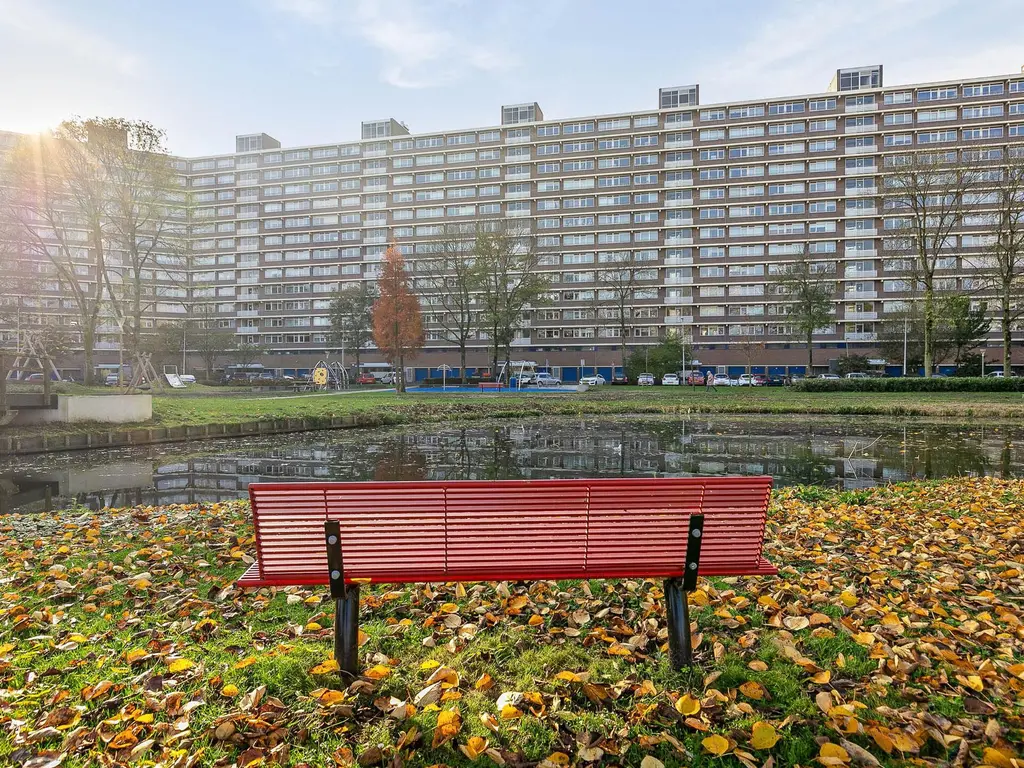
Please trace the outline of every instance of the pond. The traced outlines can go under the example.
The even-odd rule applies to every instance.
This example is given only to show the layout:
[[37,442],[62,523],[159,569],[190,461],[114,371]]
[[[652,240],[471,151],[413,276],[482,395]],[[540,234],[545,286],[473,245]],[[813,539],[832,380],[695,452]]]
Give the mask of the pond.
[[804,416],[703,416],[680,418],[612,418],[504,420],[455,426],[433,425],[396,429],[323,431],[249,439],[222,440],[127,449],[52,454],[14,459],[0,467],[0,512],[41,510],[75,503],[95,510],[107,506],[222,501],[246,496],[248,483],[266,481],[481,479],[770,474],[778,484],[819,484],[852,489],[911,479],[967,475],[1024,476],[1024,428],[1017,425]]

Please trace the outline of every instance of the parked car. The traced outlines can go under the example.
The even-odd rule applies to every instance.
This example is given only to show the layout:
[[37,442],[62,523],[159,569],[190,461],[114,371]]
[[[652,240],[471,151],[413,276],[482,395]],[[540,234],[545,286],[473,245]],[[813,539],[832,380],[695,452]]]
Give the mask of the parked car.
[[819,379],[824,380],[840,380],[840,377],[836,374],[829,373],[825,373],[818,376]]
[[119,383],[119,375],[116,373],[112,373],[106,375],[104,382],[104,386],[117,386]]
[[737,386],[737,379],[732,379],[726,374],[715,374],[713,381],[713,385],[718,386]]
[[264,371],[259,374],[258,380],[267,381],[272,381],[278,378],[276,373],[272,371]]
[[580,381],[582,384],[586,384],[592,386],[602,385],[606,384],[606,379],[602,375],[598,374],[599,375],[595,375],[583,377]]
[[740,375],[736,381],[736,386],[754,386],[754,376],[751,374],[745,374]]
[[776,375],[771,375],[767,377],[766,386],[773,387],[779,387],[784,386],[787,382],[785,377]]
[[862,372],[850,372],[845,375],[845,379],[866,379],[870,378],[869,374]]
[[614,375],[611,380],[611,385],[629,385],[629,380],[626,375]]
[[560,387],[562,383],[561,380],[548,373],[538,373],[533,380],[533,384],[539,387]]
[[196,384],[196,377],[191,374],[181,374],[178,379],[184,384]]
[[654,386],[655,382],[655,377],[650,373],[640,373],[637,378],[637,382],[638,386]]
[[[985,378],[1004,378],[1004,370],[998,370],[993,372],[985,374]],[[1015,376],[1011,371],[1011,377]]]
[[753,386],[766,386],[768,383],[768,379],[765,375],[761,374],[755,374],[753,377]]
[[691,386],[701,386],[705,384],[705,379],[704,374],[698,371],[693,371],[686,374],[685,383]]
[[380,383],[393,386],[397,384],[397,376],[395,371],[391,371],[383,374],[376,380]]
[[362,373],[357,377],[356,382],[357,385],[373,385],[377,383],[377,379],[371,374],[367,373]]
[[663,375],[661,382],[662,386],[678,386],[680,382],[677,374],[672,373],[668,373]]

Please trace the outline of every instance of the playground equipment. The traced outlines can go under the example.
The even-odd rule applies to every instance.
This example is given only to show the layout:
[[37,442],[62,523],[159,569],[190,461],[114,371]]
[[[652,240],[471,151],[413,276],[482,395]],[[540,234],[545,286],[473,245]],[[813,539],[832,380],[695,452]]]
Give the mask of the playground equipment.
[[349,374],[347,369],[338,362],[330,363],[321,359],[311,370],[301,388],[314,391],[343,390],[349,388]]

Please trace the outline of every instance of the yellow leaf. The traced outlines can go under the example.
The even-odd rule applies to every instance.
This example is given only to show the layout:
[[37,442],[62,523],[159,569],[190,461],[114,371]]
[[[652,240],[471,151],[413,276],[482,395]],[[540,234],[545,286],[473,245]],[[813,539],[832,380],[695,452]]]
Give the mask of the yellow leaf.
[[248,657],[237,662],[233,667],[235,669],[242,669],[256,663],[256,658],[252,657]]
[[715,734],[703,739],[701,743],[705,750],[714,755],[719,756],[723,755],[729,751],[730,747],[730,742],[725,738],[717,734]]
[[339,671],[340,667],[337,661],[332,659],[329,659],[314,667],[311,671],[311,674],[326,674]]
[[132,730],[125,730],[116,735],[108,744],[108,748],[114,750],[122,749],[133,746],[138,742],[138,738]]
[[642,760],[640,764],[640,768],[665,768],[664,763],[651,755],[646,755]]
[[540,615],[534,614],[528,621],[529,626],[536,626],[543,625],[544,619]]
[[458,605],[450,602],[442,605],[440,609],[441,613],[454,613],[458,612]]
[[778,741],[780,737],[773,726],[763,721],[759,721],[753,725],[751,739],[750,743],[753,748],[759,750],[772,748]]
[[147,657],[148,653],[142,649],[131,649],[126,654],[126,660],[130,665]]
[[699,701],[688,693],[686,693],[678,698],[675,703],[675,709],[681,714],[685,716],[691,716],[696,714],[701,710],[701,705]]
[[4,655],[8,653],[16,647],[14,643],[5,643],[0,645],[0,656]]
[[827,766],[839,766],[850,762],[850,757],[847,751],[842,747],[836,744],[827,742],[821,746],[817,760]]
[[383,665],[375,665],[363,673],[365,677],[375,680],[383,679],[384,678],[391,674],[391,668]]
[[420,668],[421,671],[429,670],[434,669],[440,666],[440,662],[432,659],[429,659],[421,663]]
[[494,684],[493,678],[489,674],[485,673],[475,682],[474,687],[476,690],[485,691],[490,689]]
[[558,673],[554,677],[555,680],[564,681],[570,683],[580,683],[585,681],[577,673],[569,671],[563,671]]
[[515,719],[522,716],[522,711],[510,704],[506,704],[501,710],[499,714],[502,719]]
[[487,740],[479,736],[474,736],[469,739],[463,750],[466,755],[472,760],[475,760],[486,751],[488,744]]
[[550,754],[545,761],[556,766],[568,766],[570,761],[569,756],[565,753],[556,751]]
[[177,659],[169,664],[169,672],[173,674],[187,670],[195,666],[194,662],[188,659]]
[[611,655],[624,656],[629,656],[633,653],[630,648],[620,643],[616,642],[610,645],[607,649],[607,653]]
[[860,633],[852,634],[852,639],[859,644],[864,645],[870,645],[874,643],[875,639],[875,635],[870,632],[864,632]]
[[828,670],[824,670],[816,674],[811,677],[811,681],[816,684],[821,685],[829,683],[831,679],[831,672]]
[[321,688],[312,691],[310,695],[320,704],[324,706],[331,706],[339,703],[345,700],[345,693],[341,691],[331,689]]
[[69,640],[74,642],[81,643],[88,642],[88,638],[80,633],[74,633],[69,636]]
[[990,747],[986,747],[983,752],[983,763],[994,766],[997,768],[1014,768],[1012,760],[1012,756],[1003,750]]
[[322,627],[319,623],[310,621],[305,626],[305,630],[313,632],[322,630]]
[[981,677],[977,675],[969,675],[965,677],[961,676],[957,676],[957,679],[966,686],[978,692],[982,692],[984,689],[984,684]]
[[133,714],[132,719],[136,722],[144,724],[151,724],[154,720],[154,715],[151,713],[145,713],[137,712]]
[[852,592],[844,591],[839,596],[840,601],[847,607],[852,608],[858,604],[858,598]]
[[228,684],[223,686],[220,692],[222,696],[229,697],[235,696],[239,693],[239,689],[234,684]]
[[754,681],[749,681],[739,686],[739,690],[746,696],[753,699],[761,699],[765,697],[765,689],[758,683]]
[[353,584],[363,585],[372,583],[372,578],[366,577],[355,577],[346,580]]
[[450,710],[443,710],[439,713],[431,747],[436,748],[443,744],[458,734],[462,724],[461,715],[457,710],[454,709]]

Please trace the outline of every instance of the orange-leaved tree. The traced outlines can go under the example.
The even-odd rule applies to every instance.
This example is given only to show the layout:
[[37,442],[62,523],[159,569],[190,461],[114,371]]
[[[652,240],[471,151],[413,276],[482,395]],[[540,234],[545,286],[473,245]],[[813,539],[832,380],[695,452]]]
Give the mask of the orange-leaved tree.
[[399,392],[405,392],[404,363],[406,355],[413,356],[423,346],[425,338],[419,301],[412,292],[404,266],[406,262],[393,242],[385,253],[382,272],[378,284],[379,297],[373,307],[373,338],[381,354],[396,370],[396,383]]

